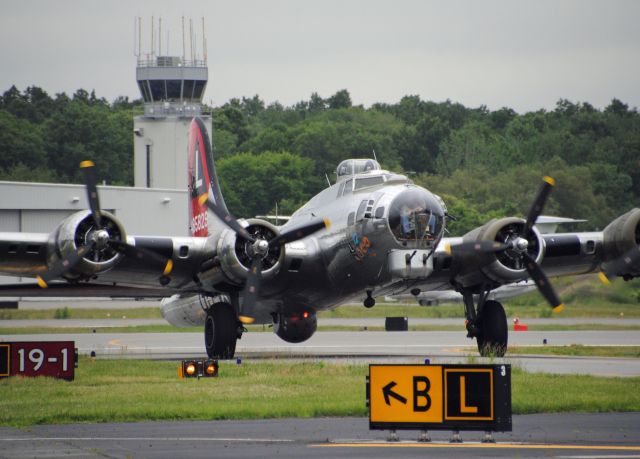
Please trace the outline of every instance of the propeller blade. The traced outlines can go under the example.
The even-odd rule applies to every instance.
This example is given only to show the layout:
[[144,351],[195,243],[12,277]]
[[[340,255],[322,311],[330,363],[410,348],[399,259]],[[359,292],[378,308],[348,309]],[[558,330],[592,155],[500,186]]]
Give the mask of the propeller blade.
[[476,241],[464,242],[460,244],[452,245],[448,243],[443,247],[450,256],[453,251],[460,253],[492,253],[501,252],[510,248],[510,245],[495,241],[483,241]]
[[245,228],[243,228],[233,216],[225,210],[221,208],[209,199],[207,195],[203,195],[200,199],[200,204],[206,204],[207,207],[234,232],[250,242],[254,242],[255,240],[247,231]]
[[273,247],[279,245],[281,245],[301,239],[314,233],[321,229],[330,227],[330,221],[325,218],[325,219],[313,221],[303,225],[298,226],[294,228],[288,229],[282,232],[277,236],[269,241],[269,247]]
[[525,225],[525,230],[523,237],[530,233],[531,229],[535,224],[544,207],[552,189],[555,184],[555,180],[549,176],[545,176],[537,195],[528,213]]
[[525,262],[525,268],[537,286],[540,292],[551,306],[554,312],[559,313],[564,309],[564,305],[559,298],[543,271],[531,256],[526,252],[522,254],[522,256]]
[[85,176],[85,185],[86,185],[88,201],[96,227],[101,228],[101,212],[96,182],[97,183],[95,172],[95,165],[92,161],[86,160],[80,163],[80,167],[83,171]]
[[108,243],[126,256],[127,256],[141,260],[149,260],[163,268],[162,275],[166,276],[170,274],[173,268],[173,261],[151,250],[130,245],[125,242],[117,240],[113,240]]
[[245,287],[243,294],[243,301],[242,314],[238,316],[240,321],[245,324],[249,324],[255,322],[255,310],[257,303],[258,293],[261,281],[262,258],[256,256],[252,261],[248,277],[247,276]]
[[78,263],[87,253],[93,249],[95,242],[91,242],[87,245],[82,247],[76,251],[71,253],[68,257],[59,261],[55,264],[46,272],[41,275],[36,276],[36,281],[41,288],[47,288],[50,280],[58,278],[78,264]]

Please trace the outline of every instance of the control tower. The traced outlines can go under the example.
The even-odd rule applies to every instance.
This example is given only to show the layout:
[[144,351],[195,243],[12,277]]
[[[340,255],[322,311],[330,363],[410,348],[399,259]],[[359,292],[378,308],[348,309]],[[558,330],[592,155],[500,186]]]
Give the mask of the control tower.
[[185,42],[184,18],[182,18],[182,56],[169,55],[168,36],[165,43],[166,49],[162,50],[162,23],[160,18],[156,32],[154,19],[151,20],[150,52],[142,54],[141,18],[136,18],[137,58],[136,78],[144,104],[144,115],[134,116],[134,187],[150,188],[187,189],[187,153],[188,131],[191,120],[194,116],[200,116],[203,120],[211,138],[212,124],[211,115],[202,113],[202,100],[208,80],[208,73],[203,18],[202,25],[202,49],[199,55],[193,30],[193,22],[189,20],[190,39]]

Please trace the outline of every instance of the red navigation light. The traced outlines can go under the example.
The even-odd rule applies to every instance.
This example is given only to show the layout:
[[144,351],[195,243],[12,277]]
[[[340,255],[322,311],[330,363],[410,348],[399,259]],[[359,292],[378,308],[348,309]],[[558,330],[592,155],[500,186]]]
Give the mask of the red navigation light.
[[306,319],[308,318],[310,314],[308,313],[310,312],[304,311],[303,314],[303,318]]

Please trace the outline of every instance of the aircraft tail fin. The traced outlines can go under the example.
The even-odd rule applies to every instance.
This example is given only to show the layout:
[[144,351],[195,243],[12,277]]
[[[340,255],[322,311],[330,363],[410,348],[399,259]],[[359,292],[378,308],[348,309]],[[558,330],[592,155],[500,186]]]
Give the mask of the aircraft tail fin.
[[[201,118],[195,117],[190,124],[188,146],[188,176],[187,180],[189,205],[189,229],[192,236],[207,237],[210,233],[208,211],[203,196],[207,196],[219,206],[226,209],[226,205],[220,189],[214,162],[212,147],[204,122]],[[215,226],[220,226],[214,223]]]

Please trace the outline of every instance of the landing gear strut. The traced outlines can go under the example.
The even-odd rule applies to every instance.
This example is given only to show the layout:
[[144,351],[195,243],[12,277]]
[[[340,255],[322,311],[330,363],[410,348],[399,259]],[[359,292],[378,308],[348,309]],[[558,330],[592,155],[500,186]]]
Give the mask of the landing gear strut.
[[204,326],[205,344],[206,350],[209,358],[218,359],[231,359],[234,357],[237,339],[241,336],[242,325],[238,320],[236,314],[232,305],[227,303],[217,303],[208,308]]
[[502,304],[493,300],[487,300],[488,292],[483,292],[479,297],[477,308],[474,304],[473,294],[469,291],[463,291],[463,297],[465,306],[466,324],[468,333],[467,336],[471,338],[475,337],[477,342],[479,352],[481,356],[490,356],[503,357],[506,352],[508,339],[508,331],[506,315]]

